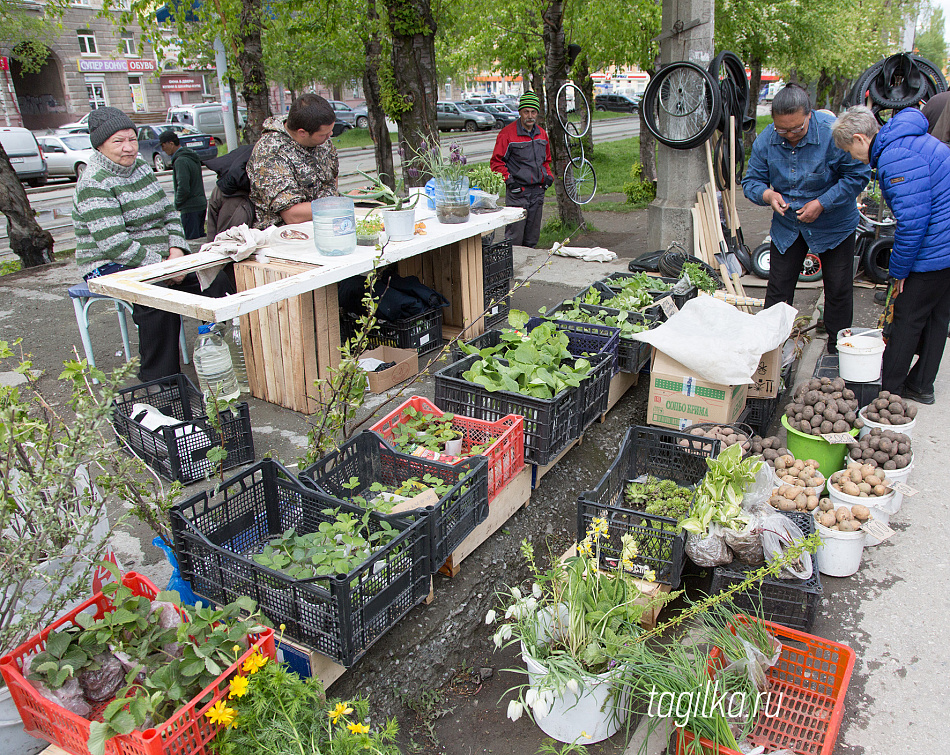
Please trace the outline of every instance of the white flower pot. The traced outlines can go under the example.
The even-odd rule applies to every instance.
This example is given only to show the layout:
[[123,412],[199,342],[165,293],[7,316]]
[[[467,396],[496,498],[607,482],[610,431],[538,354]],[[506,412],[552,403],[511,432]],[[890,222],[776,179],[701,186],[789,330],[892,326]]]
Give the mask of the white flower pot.
[[24,728],[23,722],[7,686],[1,686],[0,691],[0,739],[6,752],[13,753],[17,755],[35,755],[49,747],[49,742],[30,735]]
[[399,210],[382,210],[381,213],[383,220],[386,233],[390,241],[403,241],[410,240],[414,237],[415,223],[415,208]]
[[[624,723],[628,714],[627,705],[628,696],[618,688],[617,681],[623,671],[620,667],[601,674],[585,676],[577,682],[576,692],[568,688],[553,693],[553,699],[543,716],[543,706],[533,708],[535,721],[542,731],[556,740],[565,743],[592,744],[608,738],[617,732]],[[544,665],[529,654],[522,644],[522,655],[527,668],[530,687],[538,694],[551,693],[545,682],[548,672]],[[550,628],[550,608],[537,614],[540,625],[539,640]],[[566,620],[566,609],[561,605],[559,613],[563,612],[562,620]]]

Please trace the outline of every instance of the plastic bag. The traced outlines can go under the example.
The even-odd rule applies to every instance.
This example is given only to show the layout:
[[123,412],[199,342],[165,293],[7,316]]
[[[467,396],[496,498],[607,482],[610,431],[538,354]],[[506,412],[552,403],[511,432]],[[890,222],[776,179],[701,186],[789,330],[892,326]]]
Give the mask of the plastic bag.
[[83,718],[91,718],[94,709],[84,700],[83,691],[76,678],[70,678],[57,690],[50,690],[43,681],[29,679],[32,661],[35,656],[27,656],[23,662],[23,676],[36,690],[44,698]]
[[95,660],[101,667],[97,670],[84,670],[79,673],[78,679],[87,700],[93,702],[104,702],[113,698],[117,690],[123,685],[125,678],[125,671],[121,663],[112,653],[102,652],[95,656]]
[[170,602],[160,601],[152,601],[149,611],[149,615],[159,610],[162,611],[158,624],[162,629],[171,629],[176,628],[181,625],[182,619],[174,604]]
[[481,212],[494,211],[499,209],[497,205],[498,195],[489,193],[478,189],[470,189],[470,195],[473,199],[471,206],[471,211]]
[[716,523],[710,525],[708,535],[702,536],[690,533],[687,538],[685,549],[687,556],[697,565],[703,567],[712,567],[724,565],[732,562],[734,556],[724,540],[723,529]]
[[[786,548],[795,542],[803,540],[805,536],[799,527],[789,518],[778,512],[774,512],[763,522],[761,536],[764,555],[766,560],[771,560],[777,558],[784,558]],[[782,569],[778,575],[779,579],[809,579],[813,572],[813,563],[811,554],[805,551],[798,558]]]
[[737,560],[748,565],[762,565],[765,561],[761,538],[762,526],[767,518],[776,511],[767,503],[774,486],[773,469],[767,464],[763,463],[757,473],[754,481],[745,492],[742,501],[742,507],[750,516],[750,521],[742,531],[726,530],[724,534],[725,542],[733,552]]
[[737,659],[729,658],[730,662],[727,666],[717,671],[717,675],[730,673],[745,674],[760,693],[765,693],[769,687],[767,676],[768,669],[776,664],[781,654],[782,648],[782,643],[770,634],[769,637],[772,643],[772,654],[768,656],[753,644],[742,638],[738,638],[745,652],[744,657]]

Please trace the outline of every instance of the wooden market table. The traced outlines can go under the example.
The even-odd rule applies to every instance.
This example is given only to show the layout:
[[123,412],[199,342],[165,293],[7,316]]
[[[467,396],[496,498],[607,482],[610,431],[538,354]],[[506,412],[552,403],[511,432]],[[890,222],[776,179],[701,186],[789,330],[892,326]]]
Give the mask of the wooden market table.
[[[372,247],[358,247],[354,254],[338,257],[324,257],[314,249],[311,222],[270,229],[268,240],[255,257],[235,264],[238,294],[215,299],[173,290],[159,285],[162,281],[229,261],[222,253],[207,251],[90,280],[87,284],[93,292],[211,322],[221,322],[239,316],[251,395],[309,415],[319,410],[313,381],[330,377],[328,372],[339,363],[340,334],[336,284],[349,277],[369,273],[373,268],[396,262],[399,275],[417,275],[421,282],[442,293],[451,303],[443,310],[444,336],[452,337],[465,328],[467,339],[483,333],[485,312],[481,236],[522,218],[525,212],[519,208],[503,208],[497,212],[470,216],[468,223],[440,224],[422,201],[416,211],[416,222],[425,222],[425,234],[403,242],[388,242],[382,254]],[[298,240],[280,238],[284,231],[301,231],[307,238]]]

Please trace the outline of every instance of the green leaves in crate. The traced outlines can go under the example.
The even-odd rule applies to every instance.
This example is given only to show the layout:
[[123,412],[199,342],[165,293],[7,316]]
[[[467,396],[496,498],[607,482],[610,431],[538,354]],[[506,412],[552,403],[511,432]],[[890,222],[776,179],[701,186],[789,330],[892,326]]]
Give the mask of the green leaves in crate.
[[447,441],[463,438],[463,432],[453,427],[454,414],[448,412],[440,417],[433,414],[419,411],[412,407],[408,407],[404,410],[402,421],[393,427],[393,442],[395,446],[405,453],[410,453],[416,447],[420,445],[432,451],[442,452]]
[[[574,357],[568,349],[569,340],[566,334],[558,330],[555,323],[547,321],[541,323],[529,333],[523,332],[530,317],[524,312],[514,310],[508,314],[511,328],[502,330],[501,341],[497,346],[479,349],[461,343],[462,350],[467,354],[477,353],[481,358],[461,375],[464,379],[482,386],[491,392],[503,390],[543,399],[552,398],[566,389],[579,386],[592,368],[588,360]],[[507,365],[500,362],[499,358],[507,361]]]
[[717,457],[705,459],[709,469],[697,489],[696,503],[692,516],[680,523],[683,528],[694,534],[705,535],[710,524],[714,522],[731,529],[740,530],[748,523],[750,517],[742,511],[741,503],[746,491],[753,482],[763,462],[758,455],[742,459],[743,449],[738,443],[721,451]]
[[542,315],[554,320],[558,320],[602,325],[619,328],[621,337],[628,337],[635,333],[646,331],[658,325],[660,321],[640,322],[634,322],[629,319],[629,314],[626,310],[620,311],[618,315],[609,314],[606,310],[598,310],[595,314],[582,309],[578,305],[578,300],[574,300],[569,306],[546,316],[546,307],[540,307],[539,311]]

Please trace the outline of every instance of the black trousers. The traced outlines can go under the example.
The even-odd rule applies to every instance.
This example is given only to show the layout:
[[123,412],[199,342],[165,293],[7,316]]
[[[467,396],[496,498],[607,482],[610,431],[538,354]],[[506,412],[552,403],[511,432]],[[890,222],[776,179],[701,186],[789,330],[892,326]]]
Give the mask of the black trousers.
[[195,240],[205,237],[205,221],[206,209],[201,211],[187,212],[180,213],[181,219],[186,240]]
[[[820,254],[825,299],[824,322],[828,337],[828,353],[837,353],[836,341],[838,331],[851,326],[853,315],[853,263],[855,240],[852,234],[838,245]],[[781,301],[793,306],[796,285],[808,250],[806,240],[800,235],[784,254],[779,253],[774,243],[771,244],[769,277],[765,301],[765,308]]]
[[544,195],[545,191],[543,187],[539,185],[524,187],[507,187],[506,192],[506,205],[510,207],[517,207],[524,208],[527,214],[525,219],[506,226],[505,239],[515,245],[533,248],[537,245],[540,234]]
[[[921,273],[913,272],[905,279],[902,292],[894,300],[893,328],[883,356],[882,388],[900,394],[905,386],[922,393],[932,393],[950,328],[950,268],[941,270]],[[919,357],[911,369],[911,361],[919,349]]]

